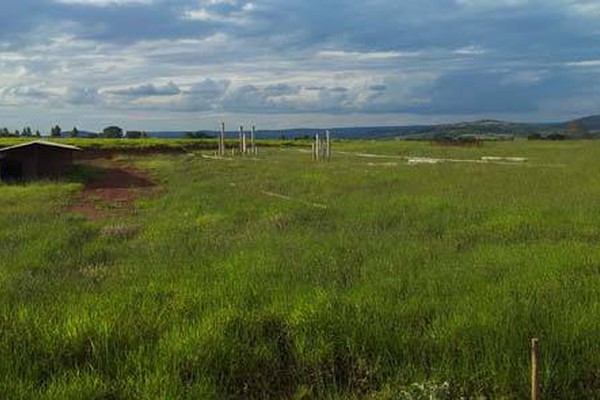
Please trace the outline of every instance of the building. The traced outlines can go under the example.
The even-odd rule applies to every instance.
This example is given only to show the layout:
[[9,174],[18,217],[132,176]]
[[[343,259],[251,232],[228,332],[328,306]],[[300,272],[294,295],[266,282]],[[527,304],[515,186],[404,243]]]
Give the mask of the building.
[[68,172],[72,167],[74,158],[82,150],[78,147],[39,140],[0,149],[0,180],[27,180],[39,178],[56,177]]

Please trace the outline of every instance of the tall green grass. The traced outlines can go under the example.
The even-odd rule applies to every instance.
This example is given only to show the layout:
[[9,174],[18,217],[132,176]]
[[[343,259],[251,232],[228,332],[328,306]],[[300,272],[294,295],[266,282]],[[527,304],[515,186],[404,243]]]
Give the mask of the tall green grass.
[[[480,148],[436,148],[423,143],[388,142],[336,142],[336,149],[348,151],[328,163],[311,163],[310,155],[292,149],[264,151],[258,159],[213,160],[191,155],[134,158],[130,161],[148,170],[165,187],[160,196],[140,200],[132,217],[91,223],[63,209],[81,185],[63,182],[0,186],[0,394],[6,398],[425,398],[487,397],[492,398],[525,398],[528,393],[528,342],[533,336],[541,338],[542,394],[545,398],[596,398],[600,393],[600,295],[598,289],[600,282],[600,145],[593,142],[547,143],[492,143]],[[349,154],[354,152],[473,159],[483,156],[528,156],[524,165],[467,164],[407,165],[400,160],[371,159]],[[265,191],[290,196],[291,200],[268,196]],[[306,203],[325,204],[327,208],[312,207]]]

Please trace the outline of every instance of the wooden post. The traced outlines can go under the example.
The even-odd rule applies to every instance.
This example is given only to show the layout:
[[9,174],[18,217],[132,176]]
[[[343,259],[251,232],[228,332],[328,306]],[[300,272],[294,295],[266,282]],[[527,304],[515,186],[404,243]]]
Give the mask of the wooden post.
[[219,136],[219,154],[222,158],[225,154],[225,122],[223,121],[221,121],[221,132]]
[[316,159],[316,147],[314,142],[312,143],[311,144],[311,148],[312,160],[315,161]]
[[316,159],[318,162],[320,155],[320,141],[319,134],[316,134],[315,139],[315,149]]
[[251,132],[251,151],[253,155],[255,155],[257,154],[255,140],[255,136],[256,132],[255,127],[256,126],[252,125]]
[[245,156],[247,153],[247,135],[245,131],[242,131],[242,152]]
[[331,157],[331,148],[330,133],[328,129],[326,132],[326,157],[327,161],[329,161]]
[[219,154],[220,156],[224,156],[225,154],[225,122],[223,121],[221,121],[221,130],[219,142]]
[[531,400],[539,400],[539,393],[540,389],[539,384],[539,341],[536,337],[531,340]]

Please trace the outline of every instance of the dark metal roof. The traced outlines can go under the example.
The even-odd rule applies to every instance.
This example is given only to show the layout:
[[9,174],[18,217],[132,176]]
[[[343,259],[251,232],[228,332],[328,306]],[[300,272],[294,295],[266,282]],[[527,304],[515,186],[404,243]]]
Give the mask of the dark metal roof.
[[39,146],[39,145],[52,148],[56,148],[73,151],[82,151],[82,149],[78,147],[69,145],[45,141],[41,140],[36,140],[38,141],[34,141],[16,145],[7,147],[0,149],[0,153],[22,148],[33,146]]

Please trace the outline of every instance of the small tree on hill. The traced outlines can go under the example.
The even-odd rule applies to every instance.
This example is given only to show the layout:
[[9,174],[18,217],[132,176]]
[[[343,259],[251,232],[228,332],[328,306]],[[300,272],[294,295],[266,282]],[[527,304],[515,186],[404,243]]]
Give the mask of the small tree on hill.
[[122,138],[123,136],[123,129],[117,126],[109,126],[103,130],[103,137],[108,138]]
[[79,132],[77,128],[76,127],[72,127],[74,128],[70,131],[70,137],[74,138],[79,137]]

